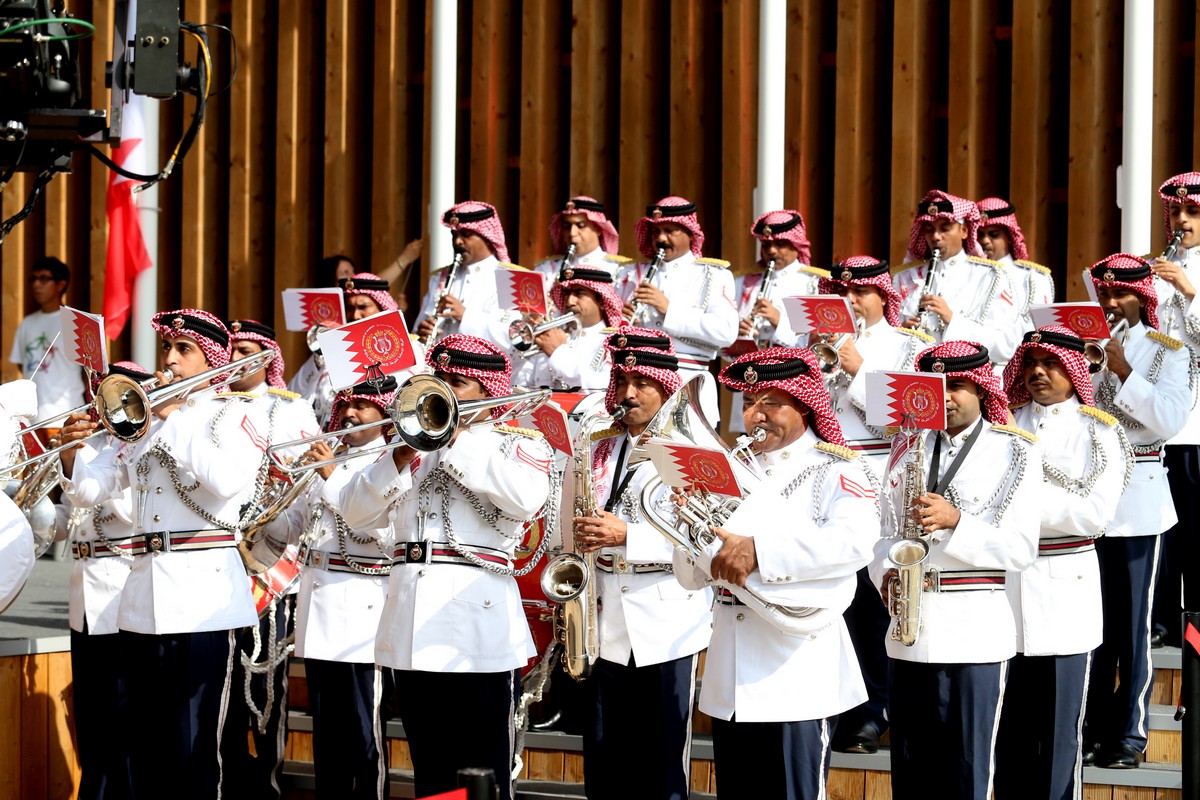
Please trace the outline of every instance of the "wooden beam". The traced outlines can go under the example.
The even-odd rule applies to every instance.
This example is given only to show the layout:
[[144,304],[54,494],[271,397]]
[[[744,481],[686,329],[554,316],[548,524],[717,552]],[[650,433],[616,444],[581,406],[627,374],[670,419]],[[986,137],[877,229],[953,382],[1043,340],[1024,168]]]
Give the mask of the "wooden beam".
[[902,3],[895,6],[893,27],[891,184],[890,249],[894,266],[900,264],[904,258],[917,202],[930,187],[934,171],[930,158],[939,156],[930,152],[930,144],[933,127],[933,88],[935,79],[928,52],[933,43],[930,32],[934,22],[933,6],[923,3]]
[[1186,96],[1182,90],[1193,77],[1183,72],[1186,61],[1179,55],[1185,16],[1180,0],[1161,0],[1154,4],[1154,56],[1153,75],[1154,91],[1153,108],[1150,123],[1153,129],[1151,184],[1145,190],[1153,193],[1149,211],[1148,225],[1150,250],[1157,254],[1164,249],[1168,237],[1163,225],[1162,204],[1155,190],[1164,181],[1173,175],[1191,170],[1191,132],[1179,124],[1178,115],[1181,95]]
[[669,81],[669,193],[695,201],[701,209],[707,207],[703,191],[704,177],[705,128],[702,115],[707,98],[704,78],[705,18],[705,0],[670,0],[669,60],[670,71],[665,79]]
[[549,219],[564,200],[566,185],[558,168],[560,152],[558,121],[562,119],[564,107],[560,30],[564,5],[558,0],[525,0],[522,5],[521,49],[520,160],[523,167],[520,174],[519,197],[520,216],[518,234],[512,254],[521,264],[532,266],[537,260],[551,254],[548,230]]
[[511,222],[506,215],[511,129],[511,110],[508,105],[510,84],[515,78],[510,70],[510,20],[515,8],[512,0],[490,0],[472,5],[470,125],[469,188],[470,198],[491,203],[500,211],[501,222],[507,225]]
[[721,177],[722,196],[721,219],[701,218],[710,227],[720,227],[722,234],[720,256],[729,261],[735,269],[743,270],[757,260],[756,240],[747,233],[753,218],[753,194],[757,171],[757,48],[759,24],[759,3],[755,0],[723,0],[722,132],[724,156]]
[[572,47],[570,65],[569,170],[568,195],[583,194],[595,197],[606,204],[610,217],[616,220],[617,197],[606,197],[608,187],[617,185],[609,178],[617,143],[608,137],[610,115],[618,109],[609,65],[613,55],[617,50],[609,24],[609,0],[572,0]]
[[955,68],[949,76],[948,167],[947,191],[974,200],[999,191],[1001,183],[995,174],[996,105],[996,45],[994,32],[998,21],[997,0],[974,0],[959,9],[950,26],[950,62]]
[[[1051,169],[1051,111],[1053,99],[1051,88],[1051,52],[1053,27],[1064,22],[1055,18],[1053,0],[1013,0],[1013,63],[1011,92],[1013,103],[1010,131],[1009,199],[1015,206],[1031,259],[1035,261],[1049,257]],[[1061,294],[1064,275],[1056,273],[1056,286]],[[1054,265],[1060,273],[1062,265]]]
[[820,232],[826,230],[832,220],[824,201],[830,188],[822,184],[821,176],[825,170],[827,157],[821,150],[820,130],[830,123],[827,104],[822,105],[820,52],[823,14],[827,12],[825,4],[788,0],[787,49],[785,163],[784,201],[786,207],[798,209],[804,218],[809,237],[813,245],[813,262],[820,264],[831,262],[831,242],[821,240]]
[[373,121],[371,152],[371,231],[369,263],[372,271],[378,272],[394,261],[410,238],[419,233],[421,227],[408,217],[409,200],[414,189],[409,180],[411,129],[415,115],[409,111],[408,93],[409,81],[408,54],[408,4],[402,0],[381,0],[375,6],[374,45],[375,64],[374,99],[371,116]]
[[371,114],[363,87],[367,81],[369,67],[363,61],[371,55],[367,33],[371,30],[368,6],[355,0],[326,0],[325,44],[326,48],[325,66],[324,214],[323,254],[346,253],[363,269],[368,269],[367,227],[370,217],[366,206],[370,194],[362,190],[368,173],[365,167],[369,140],[362,136],[364,126],[368,126]]
[[879,33],[879,8],[876,0],[847,0],[839,6],[837,25],[836,101],[834,173],[838,176],[834,187],[832,261],[859,254],[873,254],[872,225],[878,158],[876,152],[876,120],[877,50],[873,45]]
[[623,248],[627,254],[640,258],[633,235],[636,222],[644,213],[645,207],[660,198],[652,196],[654,188],[652,164],[656,134],[661,131],[662,112],[654,108],[653,84],[656,77],[653,67],[653,51],[659,45],[651,30],[653,0],[624,0],[621,10],[620,53],[619,145],[617,163],[619,174],[619,200],[615,214],[619,214],[618,230],[625,232]]
[[[17,367],[9,362],[17,327],[26,314],[26,289],[28,274],[27,244],[23,228],[18,224],[0,246],[0,283],[3,289],[3,295],[0,299],[0,343],[3,347],[1,372],[5,382],[19,377]],[[26,173],[17,173],[5,187],[0,198],[0,220],[6,220],[18,213],[25,203],[31,180]],[[0,777],[0,788],[5,784]],[[21,796],[19,792],[12,796]]]

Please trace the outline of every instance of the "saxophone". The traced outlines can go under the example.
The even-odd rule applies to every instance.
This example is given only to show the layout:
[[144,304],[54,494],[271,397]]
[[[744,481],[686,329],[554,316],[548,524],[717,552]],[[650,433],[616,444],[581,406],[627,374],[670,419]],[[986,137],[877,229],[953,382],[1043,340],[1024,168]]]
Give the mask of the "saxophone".
[[919,432],[914,454],[904,465],[903,490],[903,523],[900,527],[899,540],[889,548],[888,558],[900,574],[890,578],[887,585],[888,605],[889,614],[896,619],[897,623],[891,634],[891,638],[907,646],[913,646],[919,637],[921,622],[921,600],[925,585],[925,575],[929,554],[929,542],[919,522],[913,517],[912,509],[917,499],[925,493],[925,479],[924,460],[925,438],[923,432]]
[[[575,550],[558,554],[548,561],[540,577],[540,586],[547,599],[556,604],[554,614],[555,635],[562,648],[561,658],[565,672],[576,681],[582,681],[589,677],[599,656],[598,593],[595,584],[597,549],[582,554]],[[625,408],[621,406],[611,418],[601,409],[584,418],[574,440],[572,469],[575,482],[574,516],[594,516],[598,506],[592,472],[592,433],[623,417]]]

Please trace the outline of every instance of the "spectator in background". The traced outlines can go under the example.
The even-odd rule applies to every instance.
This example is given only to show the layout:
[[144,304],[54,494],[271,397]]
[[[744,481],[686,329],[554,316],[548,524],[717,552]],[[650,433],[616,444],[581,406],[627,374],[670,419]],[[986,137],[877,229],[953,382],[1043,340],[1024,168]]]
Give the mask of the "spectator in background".
[[[67,265],[57,258],[45,256],[35,261],[30,271],[30,293],[39,310],[26,316],[18,326],[9,360],[17,366],[23,378],[29,378],[36,384],[39,398],[38,419],[45,419],[72,409],[84,403],[84,379],[81,368],[67,357],[65,344],[62,340],[59,310],[70,279],[70,271]],[[53,435],[54,429],[43,429],[47,436]]]

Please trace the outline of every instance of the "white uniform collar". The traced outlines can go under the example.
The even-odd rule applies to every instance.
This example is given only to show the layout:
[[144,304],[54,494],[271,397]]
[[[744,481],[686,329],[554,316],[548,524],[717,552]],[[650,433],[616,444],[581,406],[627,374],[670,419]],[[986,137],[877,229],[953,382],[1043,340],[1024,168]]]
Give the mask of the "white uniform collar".
[[1059,403],[1045,406],[1035,401],[1031,401],[1031,408],[1034,415],[1039,416],[1048,416],[1061,415],[1067,412],[1071,412],[1081,404],[1076,394],[1072,394],[1069,398]]
[[[244,390],[245,394],[250,394],[260,398],[266,394],[268,388],[266,380],[264,379],[257,385],[249,389]],[[232,365],[236,365],[236,360],[230,364]]]
[[664,262],[664,268],[672,268],[676,266],[684,266],[695,262],[695,255],[689,250],[675,260]]
[[493,254],[482,260],[468,266],[467,269],[472,273],[478,272],[485,269],[492,270],[498,268],[499,264],[497,257]]
[[770,467],[787,461],[794,456],[812,449],[820,440],[816,435],[814,429],[810,426],[799,438],[787,446],[774,451],[759,454],[759,458],[764,466]]
[[605,321],[602,316],[601,320],[594,325],[585,327],[580,330],[580,336],[588,336],[600,333],[605,329]]
[[874,334],[879,334],[892,327],[887,321],[886,315],[879,319],[876,323],[869,325],[864,329],[863,334],[868,337]]
[[601,263],[607,255],[599,245],[597,247],[585,254],[581,255],[576,255],[573,263],[577,264],[592,263]]
[[1005,255],[995,260],[1007,267],[1014,266],[1015,262],[1011,254],[1005,254]]
[[965,263],[968,255],[965,245],[956,255],[943,259],[942,263],[948,266],[957,266]]
[[980,416],[970,425],[957,435],[952,437],[945,431],[937,431],[936,433],[942,437],[944,441],[952,447],[960,447],[965,441],[968,436],[974,431],[976,427],[984,422],[982,411]]

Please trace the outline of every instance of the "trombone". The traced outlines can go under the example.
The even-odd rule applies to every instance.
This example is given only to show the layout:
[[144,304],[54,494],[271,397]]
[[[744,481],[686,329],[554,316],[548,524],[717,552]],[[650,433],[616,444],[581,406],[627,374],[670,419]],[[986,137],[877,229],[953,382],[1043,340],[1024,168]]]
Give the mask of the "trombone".
[[1115,313],[1108,313],[1105,317],[1110,326],[1110,338],[1102,340],[1089,341],[1084,344],[1084,356],[1089,363],[1091,372],[1096,373],[1104,371],[1107,367],[1107,360],[1106,345],[1113,338],[1120,337],[1119,341],[1123,347],[1128,338],[1129,322],[1123,317],[1117,322]]
[[[387,425],[394,426],[400,439],[386,444],[379,452],[387,451],[406,445],[420,452],[432,452],[448,446],[459,426],[471,427],[478,424],[518,418],[534,411],[550,400],[550,389],[519,392],[505,396],[466,401],[460,401],[446,382],[431,375],[417,374],[406,381],[397,392],[383,419],[343,428],[323,434],[279,443],[268,448],[268,454],[325,440],[336,439],[351,433]],[[291,475],[357,458],[361,453],[349,453],[327,460],[279,467]],[[510,406],[499,419],[492,419],[481,414],[503,406]]]

